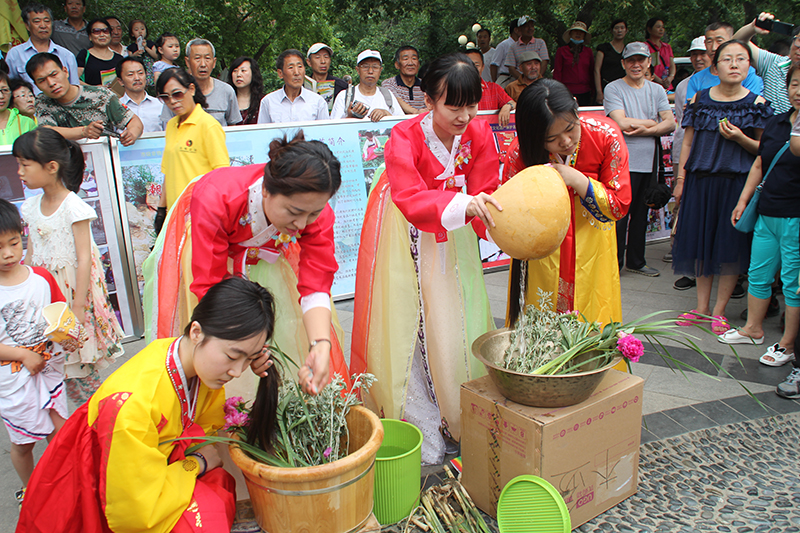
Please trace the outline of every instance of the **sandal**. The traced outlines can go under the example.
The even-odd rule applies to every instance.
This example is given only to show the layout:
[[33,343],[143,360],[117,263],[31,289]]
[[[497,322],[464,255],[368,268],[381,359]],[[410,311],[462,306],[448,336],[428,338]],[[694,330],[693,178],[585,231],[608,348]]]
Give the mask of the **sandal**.
[[711,327],[712,332],[717,335],[723,335],[732,328],[726,317],[718,315],[714,315],[712,320]]
[[691,326],[700,324],[706,321],[702,316],[698,314],[696,310],[691,310],[691,311],[683,313],[678,316],[678,320],[674,323],[678,326]]
[[766,353],[765,353],[760,357],[759,362],[767,366],[775,367],[779,367],[789,362],[794,361],[795,357],[794,353],[786,353],[786,349],[780,346],[778,342],[768,348]]

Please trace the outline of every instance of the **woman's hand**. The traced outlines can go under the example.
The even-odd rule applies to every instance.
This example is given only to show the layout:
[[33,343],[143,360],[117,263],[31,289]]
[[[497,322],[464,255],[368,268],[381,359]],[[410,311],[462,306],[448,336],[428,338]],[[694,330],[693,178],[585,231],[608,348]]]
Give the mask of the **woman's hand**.
[[301,386],[304,392],[315,395],[329,382],[329,370],[331,345],[330,341],[325,340],[321,340],[311,348],[303,366],[300,369],[298,373],[298,382]]
[[683,178],[679,178],[681,179],[676,179],[676,183],[673,192],[673,196],[675,199],[675,210],[679,207],[682,196],[684,180]]
[[495,227],[493,219],[486,205],[488,203],[492,204],[498,211],[504,210],[497,200],[491,196],[483,192],[473,197],[466,209],[466,216],[470,218],[476,216],[483,222],[486,227]]
[[251,370],[258,376],[262,378],[268,376],[268,369],[273,366],[274,362],[271,358],[271,352],[268,345],[265,345],[262,349],[261,355],[250,363]]
[[742,130],[725,119],[719,123],[719,130],[721,135],[725,138],[733,141],[739,143],[744,137]]
[[560,174],[566,186],[570,187],[577,192],[583,191],[580,197],[585,197],[586,191],[586,185],[588,182],[588,178],[583,173],[568,165],[556,163],[551,166]]
[[216,468],[221,467],[223,463],[217,448],[213,444],[209,444],[197,450],[196,452],[202,455],[206,462],[206,467],[205,474]]
[[738,222],[745,210],[747,206],[747,202],[743,202],[742,200],[739,200],[732,213],[731,220],[732,225],[735,227],[737,222]]

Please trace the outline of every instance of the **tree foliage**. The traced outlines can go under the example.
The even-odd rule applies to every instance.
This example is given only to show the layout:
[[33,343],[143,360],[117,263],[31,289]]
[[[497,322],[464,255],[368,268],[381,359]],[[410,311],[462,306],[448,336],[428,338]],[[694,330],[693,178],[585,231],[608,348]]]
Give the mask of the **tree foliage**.
[[[520,0],[176,0],[87,0],[87,18],[115,14],[126,24],[135,17],[147,21],[150,39],[155,40],[161,32],[169,31],[178,35],[183,45],[191,38],[203,37],[213,42],[217,50],[218,68],[221,72],[236,56],[247,55],[257,58],[268,87],[277,87],[280,83],[274,73],[274,59],[283,49],[296,48],[304,52],[314,42],[325,42],[334,49],[333,71],[337,75],[355,75],[355,60],[358,52],[366,48],[378,49],[385,59],[384,77],[395,74],[393,55],[398,46],[408,44],[419,48],[423,63],[442,54],[458,50],[457,36],[464,34],[473,42],[476,38],[471,29],[476,22],[491,30],[494,44],[508,37],[508,22],[523,14],[531,15],[537,23],[536,36],[545,39],[551,54],[563,43],[562,34],[574,20],[586,21],[592,33],[592,46],[610,40],[610,22],[617,18],[626,19],[629,29],[628,40],[643,40],[645,21],[652,16],[664,17],[668,37],[677,56],[684,55],[692,38],[702,35],[705,26],[712,21],[728,21],[737,28],[750,21],[762,10],[772,12],[781,20],[800,23],[800,3],[795,0],[771,0],[765,3],[730,0],[543,0],[525,3]],[[46,0],[57,18],[64,18],[63,2]],[[758,44],[768,46],[779,36],[770,36]]]

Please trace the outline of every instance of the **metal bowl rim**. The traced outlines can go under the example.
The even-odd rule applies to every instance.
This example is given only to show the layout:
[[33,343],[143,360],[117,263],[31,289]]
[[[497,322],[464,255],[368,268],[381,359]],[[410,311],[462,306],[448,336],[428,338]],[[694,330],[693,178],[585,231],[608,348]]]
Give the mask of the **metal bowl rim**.
[[488,367],[507,374],[527,378],[552,378],[581,377],[603,372],[619,363],[623,356],[619,355],[612,360],[608,365],[589,371],[569,374],[551,375],[540,375],[521,373],[505,369],[487,361],[480,352],[477,346],[481,346],[490,338],[512,332],[511,328],[505,327],[490,331],[480,336],[473,341],[472,350],[474,356],[482,363]]

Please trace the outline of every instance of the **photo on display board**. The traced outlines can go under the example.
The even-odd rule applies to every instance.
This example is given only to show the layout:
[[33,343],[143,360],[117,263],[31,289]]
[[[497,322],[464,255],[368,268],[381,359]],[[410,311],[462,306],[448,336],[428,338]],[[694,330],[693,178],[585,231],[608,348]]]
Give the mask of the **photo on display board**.
[[131,240],[137,279],[140,289],[143,285],[144,281],[142,266],[150,252],[155,240],[154,220],[162,189],[163,179],[159,164],[142,164],[122,167],[125,201],[125,207],[131,236]]
[[99,200],[83,199],[89,206],[93,208],[97,216],[98,217],[91,222],[91,229],[93,238],[96,245],[101,246],[107,244],[107,240],[103,218],[103,214]]
[[377,177],[378,179],[385,168],[384,152],[386,142],[390,138],[391,128],[386,128],[382,130],[359,130],[358,137],[366,190],[368,196]]

